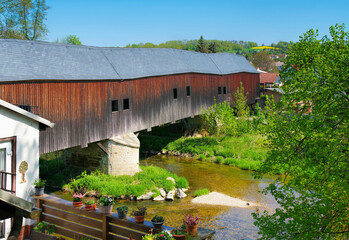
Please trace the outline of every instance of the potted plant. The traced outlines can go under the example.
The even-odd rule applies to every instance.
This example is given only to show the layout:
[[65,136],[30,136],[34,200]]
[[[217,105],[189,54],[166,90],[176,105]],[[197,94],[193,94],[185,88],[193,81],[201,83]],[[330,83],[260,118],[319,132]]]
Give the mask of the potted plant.
[[165,221],[164,217],[162,216],[155,215],[151,220],[152,224],[153,224],[154,228],[160,229]]
[[144,218],[146,214],[146,209],[147,211],[146,207],[137,207],[138,210],[134,210],[133,209],[132,214],[135,218],[135,222],[138,223],[142,223],[144,222]]
[[171,240],[173,239],[169,233],[165,231],[161,231],[163,232],[160,232],[154,235],[153,238],[155,240]]
[[102,196],[101,198],[100,196],[99,203],[99,209],[100,213],[105,214],[111,214],[112,212],[113,204],[114,202],[112,198],[108,196]]
[[96,204],[94,199],[92,198],[91,198],[85,201],[85,209],[88,211],[97,209],[96,208]]
[[174,239],[177,240],[185,240],[186,238],[185,236],[186,232],[182,230],[178,229],[172,229],[170,232]]
[[196,235],[199,221],[199,214],[195,217],[191,215],[188,216],[186,213],[185,218],[184,220],[183,220],[186,226],[187,233],[192,236],[194,236]]
[[55,226],[51,224],[48,224],[43,222],[39,222],[34,228],[34,231],[31,232],[31,234],[30,238],[32,239],[55,240],[56,238],[56,237],[51,235],[54,231],[55,233]]
[[44,193],[44,189],[46,181],[47,180],[44,180],[40,178],[39,178],[34,181],[35,191],[35,195],[38,196],[43,195]]
[[83,196],[80,192],[79,194],[75,193],[73,195],[73,206],[76,207],[82,207],[82,200]]
[[119,218],[121,219],[126,218],[129,208],[126,206],[121,206],[116,208],[118,215]]

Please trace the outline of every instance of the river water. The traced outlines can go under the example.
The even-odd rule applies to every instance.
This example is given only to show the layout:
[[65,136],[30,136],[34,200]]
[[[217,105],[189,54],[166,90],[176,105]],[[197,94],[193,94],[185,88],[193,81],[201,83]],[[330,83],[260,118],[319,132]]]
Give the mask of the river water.
[[177,199],[173,202],[144,202],[148,207],[149,215],[153,216],[154,214],[163,215],[166,219],[166,225],[177,227],[182,224],[182,220],[185,213],[192,214],[200,214],[201,219],[200,226],[216,230],[215,239],[254,239],[258,238],[258,228],[253,225],[253,219],[251,214],[256,208],[247,209],[243,208],[235,208],[223,206],[219,206],[196,204],[191,203],[192,196],[195,191],[202,188],[207,188],[211,191],[215,191],[250,202],[258,204],[260,210],[271,210],[275,208],[276,203],[272,197],[263,195],[259,191],[275,180],[272,178],[254,179],[251,171],[246,171],[234,167],[212,163],[202,162],[197,160],[177,157],[157,156],[153,156],[139,162],[144,166],[150,165],[159,166],[188,179],[190,186],[188,197],[182,200]]
[[[173,227],[178,227],[183,224],[183,218],[186,213],[195,215],[200,214],[200,226],[216,230],[215,239],[225,239],[229,240],[238,239],[258,239],[258,228],[253,225],[253,219],[251,213],[258,208],[237,208],[222,206],[196,204],[190,203],[193,198],[193,194],[197,189],[207,188],[211,191],[215,191],[250,202],[256,203],[260,211],[267,210],[273,210],[276,206],[276,201],[270,196],[265,196],[259,192],[270,183],[274,182],[274,178],[254,179],[251,171],[247,171],[234,167],[212,163],[202,162],[194,159],[186,158],[163,156],[153,156],[140,161],[140,166],[147,166],[152,165],[161,167],[188,179],[191,189],[187,192],[188,196],[184,199],[176,199],[172,202],[168,201],[137,201],[123,200],[117,201],[114,205],[114,212],[116,212],[115,208],[122,205],[127,205],[131,210],[136,208],[136,206],[147,206],[147,211],[146,220],[150,221],[155,214],[164,216],[166,225]],[[66,199],[72,200],[71,194],[64,193],[60,191],[53,194]]]

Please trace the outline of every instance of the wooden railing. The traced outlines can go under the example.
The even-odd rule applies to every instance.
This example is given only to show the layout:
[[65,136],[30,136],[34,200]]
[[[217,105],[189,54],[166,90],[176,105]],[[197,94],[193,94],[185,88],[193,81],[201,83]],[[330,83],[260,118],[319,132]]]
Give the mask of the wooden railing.
[[[42,213],[37,220],[39,222],[43,221],[55,225],[56,233],[68,237],[75,239],[79,239],[85,237],[92,239],[115,240],[130,239],[130,235],[135,240],[142,239],[143,236],[147,234],[152,230],[152,226],[150,222],[145,221],[144,224],[138,224],[134,222],[134,218],[129,217],[126,219],[119,219],[117,214],[105,215],[99,213],[98,209],[94,211],[87,211],[83,208],[81,209],[73,207],[71,202],[49,195],[43,195],[41,196],[34,196],[37,201],[37,207],[42,209]],[[171,227],[163,226],[163,229],[171,230]]]
[[[11,193],[15,193],[15,189],[14,185],[16,177],[16,173],[12,173],[3,171],[0,171],[0,189]],[[9,178],[10,176],[10,180]]]

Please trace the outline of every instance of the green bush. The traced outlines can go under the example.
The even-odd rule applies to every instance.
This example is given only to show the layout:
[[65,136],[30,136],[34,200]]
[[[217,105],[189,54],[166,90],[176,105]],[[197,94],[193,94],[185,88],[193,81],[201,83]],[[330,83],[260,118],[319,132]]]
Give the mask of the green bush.
[[159,188],[163,188],[167,191],[174,189],[175,185],[172,181],[165,179],[168,177],[172,177],[176,182],[178,188],[188,188],[188,181],[183,177],[179,177],[175,174],[171,173],[164,169],[153,166],[148,166],[146,167],[141,167],[142,171],[132,176],[121,176],[117,177],[112,175],[102,174],[99,172],[94,172],[90,174],[84,172],[73,180],[67,185],[65,187],[74,191],[84,192],[89,191],[96,191],[104,195],[110,195],[115,197],[119,197],[123,195],[129,195],[140,196],[148,191],[152,191],[158,193],[155,189]]
[[176,181],[176,187],[179,188],[187,188],[189,187],[189,183],[187,179],[183,177],[179,177]]
[[211,192],[206,188],[202,189],[201,189],[194,192],[194,197],[196,197],[209,194]]
[[224,159],[222,156],[217,156],[215,162],[220,164],[223,163]]

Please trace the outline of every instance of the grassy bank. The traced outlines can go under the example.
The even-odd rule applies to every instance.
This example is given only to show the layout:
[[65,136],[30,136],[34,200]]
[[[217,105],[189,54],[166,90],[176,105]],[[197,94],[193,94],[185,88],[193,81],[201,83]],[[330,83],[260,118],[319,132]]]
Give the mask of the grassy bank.
[[[73,192],[89,192],[93,191],[99,194],[113,196],[113,197],[128,196],[133,195],[138,197],[149,191],[156,193],[158,193],[158,188],[163,188],[167,191],[171,190],[175,187],[180,188],[188,188],[188,181],[183,177],[179,177],[175,174],[171,173],[164,169],[153,166],[149,166],[145,167],[141,167],[142,171],[132,176],[125,175],[116,177],[112,175],[102,174],[98,172],[94,172],[90,174],[83,173],[64,187]],[[171,180],[167,180],[167,177],[173,177],[176,183],[175,185]]]
[[215,136],[210,136],[199,138],[185,138],[183,137],[172,142],[167,145],[164,150],[172,152],[188,153],[193,155],[198,159],[204,161],[214,161],[218,163],[235,166],[247,170],[257,170],[260,163],[266,159],[267,150],[264,144],[266,139],[258,134],[246,134],[239,137],[227,136],[221,139]]

